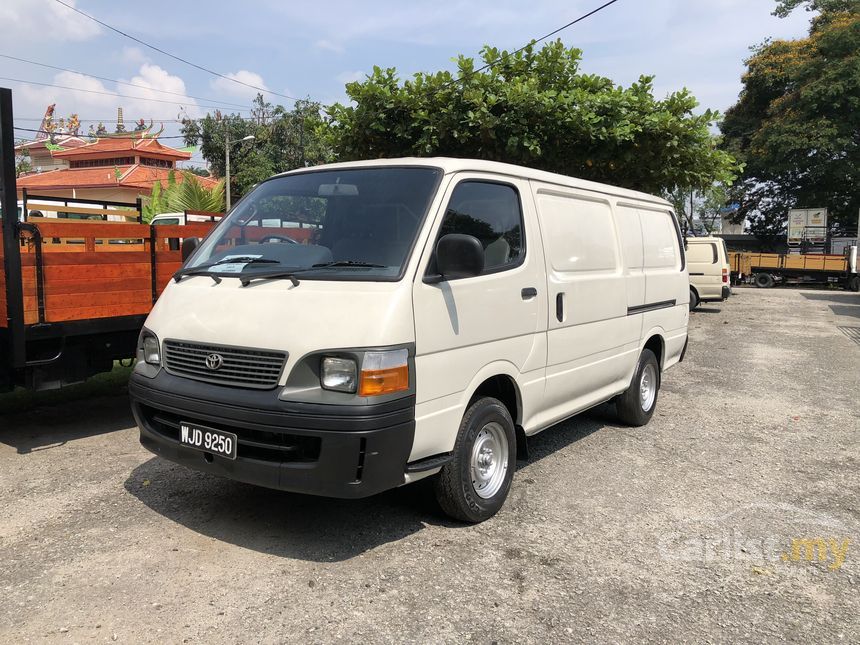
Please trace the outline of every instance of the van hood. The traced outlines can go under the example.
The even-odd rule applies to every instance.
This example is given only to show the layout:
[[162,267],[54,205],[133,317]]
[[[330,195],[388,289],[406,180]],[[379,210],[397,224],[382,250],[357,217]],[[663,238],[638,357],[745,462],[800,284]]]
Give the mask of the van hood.
[[377,347],[414,342],[414,326],[412,318],[411,287],[409,281],[389,282],[321,281],[304,279],[295,287],[288,279],[254,283],[242,288],[239,279],[223,278],[218,285],[208,276],[188,276],[179,283],[170,282],[149,315],[146,325],[162,341],[166,339],[284,351],[289,354],[285,376],[298,359],[310,352],[343,348]]

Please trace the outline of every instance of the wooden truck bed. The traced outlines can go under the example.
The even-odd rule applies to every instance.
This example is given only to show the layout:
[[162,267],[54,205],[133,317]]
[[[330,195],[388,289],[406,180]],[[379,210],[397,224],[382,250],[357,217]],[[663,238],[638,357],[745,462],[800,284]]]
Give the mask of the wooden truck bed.
[[11,350],[0,357],[0,385],[25,385],[31,387],[50,387],[76,381],[109,368],[113,360],[134,356],[137,335],[150,309],[174,273],[182,264],[179,239],[191,237],[205,237],[212,228],[212,223],[195,223],[182,226],[155,226],[117,221],[63,219],[40,217],[18,224],[18,243],[14,251],[19,253],[21,299],[14,298],[7,302],[5,272],[0,278],[0,335]]

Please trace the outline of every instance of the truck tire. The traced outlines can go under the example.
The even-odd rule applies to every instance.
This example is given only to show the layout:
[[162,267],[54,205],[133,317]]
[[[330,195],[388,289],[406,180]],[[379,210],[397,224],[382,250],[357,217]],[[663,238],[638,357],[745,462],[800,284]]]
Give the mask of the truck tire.
[[617,415],[620,421],[628,425],[637,427],[646,425],[653,415],[656,406],[660,383],[660,371],[658,362],[653,352],[648,349],[644,349],[640,357],[630,385],[626,391],[617,397],[616,402]]
[[759,273],[754,276],[754,282],[757,288],[769,288],[773,287],[775,282],[773,278],[770,274],[764,273]]
[[850,291],[856,292],[860,292],[860,276],[855,276],[849,280],[848,287]]
[[489,397],[483,397],[474,402],[467,410],[462,420],[453,451],[453,460],[443,467],[435,483],[436,498],[443,511],[451,518],[470,523],[478,523],[490,518],[501,508],[509,492],[516,463],[516,437],[514,423],[507,409],[499,400]]
[[700,305],[700,300],[698,295],[694,288],[690,288],[690,293],[689,310],[692,311]]

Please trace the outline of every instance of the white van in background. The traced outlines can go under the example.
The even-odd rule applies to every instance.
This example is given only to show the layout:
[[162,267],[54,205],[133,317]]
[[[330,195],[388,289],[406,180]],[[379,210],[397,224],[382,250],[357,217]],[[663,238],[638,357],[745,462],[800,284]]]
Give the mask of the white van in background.
[[[670,204],[659,197],[506,164],[445,158],[380,160],[337,164],[293,171],[262,182],[231,211],[196,249],[190,238],[182,248],[190,255],[155,305],[143,329],[129,390],[142,444],[154,453],[188,467],[271,488],[338,497],[359,498],[433,475],[441,507],[454,518],[477,523],[497,513],[509,492],[518,454],[525,454],[527,437],[596,405],[613,399],[622,422],[644,426],[654,413],[663,372],[682,359],[687,343],[689,285],[681,234]],[[293,245],[297,233],[295,223],[314,222],[313,236]]]
[[692,312],[701,302],[725,301],[731,294],[730,279],[730,267],[725,242],[721,237],[708,237],[690,237],[686,239],[688,272],[690,277],[690,302],[689,307]]

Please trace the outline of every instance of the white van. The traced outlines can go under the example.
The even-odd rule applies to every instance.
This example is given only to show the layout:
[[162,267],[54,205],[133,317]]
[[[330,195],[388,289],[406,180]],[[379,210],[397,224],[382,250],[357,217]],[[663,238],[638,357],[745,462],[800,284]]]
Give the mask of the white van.
[[[654,411],[663,371],[681,360],[687,343],[688,281],[681,234],[669,203],[650,195],[501,163],[459,159],[400,159],[345,163],[298,170],[268,179],[243,199],[197,248],[187,239],[183,251],[191,255],[155,305],[142,332],[130,392],[142,444],[156,454],[192,468],[267,487],[335,497],[363,497],[432,475],[441,507],[454,518],[478,523],[497,512],[509,492],[517,454],[525,455],[525,438],[595,405],[614,399],[621,420],[632,425],[646,425]],[[299,241],[295,222],[307,223],[313,234]]]
[[723,238],[710,237],[691,237],[686,239],[687,249],[686,253],[690,280],[690,311],[694,309],[702,302],[724,301],[731,295],[730,278],[730,268],[727,249]]

